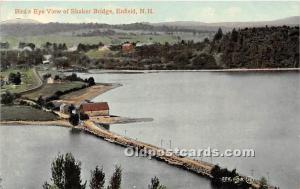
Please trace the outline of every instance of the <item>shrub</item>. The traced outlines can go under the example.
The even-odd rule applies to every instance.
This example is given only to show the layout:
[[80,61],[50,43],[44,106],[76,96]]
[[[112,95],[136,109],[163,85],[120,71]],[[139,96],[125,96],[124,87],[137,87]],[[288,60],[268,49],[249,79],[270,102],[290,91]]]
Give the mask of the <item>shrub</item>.
[[6,93],[1,94],[1,104],[12,104],[15,98],[15,95],[9,92],[4,92]]

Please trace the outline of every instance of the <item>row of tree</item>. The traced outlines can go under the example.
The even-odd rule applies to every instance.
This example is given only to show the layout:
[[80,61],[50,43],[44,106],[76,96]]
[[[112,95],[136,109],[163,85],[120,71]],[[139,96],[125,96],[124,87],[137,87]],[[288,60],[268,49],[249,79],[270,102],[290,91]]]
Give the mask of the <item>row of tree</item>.
[[[45,182],[42,189],[85,189],[88,181],[82,181],[81,176],[81,162],[76,160],[71,153],[64,154],[66,155],[60,154],[58,155],[51,165],[51,183]],[[94,170],[91,171],[91,177],[89,183],[89,187],[92,189],[105,189],[105,183],[106,175],[102,168],[96,166]],[[109,189],[120,189],[122,180],[122,170],[120,166],[116,166],[113,175],[112,175],[106,188]],[[159,178],[155,177],[151,179],[151,184],[147,185],[149,189],[166,189],[166,187],[160,184]]]

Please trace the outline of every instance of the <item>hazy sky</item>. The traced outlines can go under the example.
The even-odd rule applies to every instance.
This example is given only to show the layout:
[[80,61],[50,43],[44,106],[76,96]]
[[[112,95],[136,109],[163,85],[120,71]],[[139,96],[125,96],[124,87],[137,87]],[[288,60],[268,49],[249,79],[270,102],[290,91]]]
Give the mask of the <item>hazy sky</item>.
[[[182,21],[220,22],[227,21],[255,21],[272,20],[292,16],[300,16],[300,2],[291,2],[285,1],[277,2],[267,1],[263,2],[257,1],[227,1],[220,2],[212,1],[208,2],[204,1],[198,2],[191,2],[187,1],[183,2],[174,2],[166,1],[162,2],[154,1],[139,1],[115,2],[97,1],[81,2],[77,1],[73,2],[69,1],[45,1],[42,2],[38,1],[12,2],[8,1],[0,2],[1,13],[0,17],[1,21],[16,18],[25,18],[34,19],[44,23],[49,22],[94,22],[114,24],[121,23],[144,22]],[[37,15],[32,13],[27,15],[23,14],[15,14],[15,9],[50,9],[48,8],[64,10],[65,9],[101,9],[132,8],[140,9],[141,8],[151,8],[155,12],[151,15],[107,15],[87,14],[83,15],[75,14],[56,14],[58,15],[49,14]]]

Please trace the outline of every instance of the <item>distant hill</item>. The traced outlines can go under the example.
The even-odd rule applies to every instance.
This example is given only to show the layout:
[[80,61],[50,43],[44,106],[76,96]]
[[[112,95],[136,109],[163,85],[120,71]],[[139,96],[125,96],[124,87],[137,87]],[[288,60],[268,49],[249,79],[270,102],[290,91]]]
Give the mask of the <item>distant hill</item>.
[[203,30],[216,30],[220,27],[226,30],[230,30],[233,28],[257,27],[266,26],[264,25],[273,26],[280,26],[284,25],[295,26],[300,24],[300,16],[294,16],[292,17],[291,17],[280,19],[269,21],[249,22],[224,22],[210,23],[191,21],[183,21],[167,22],[153,23],[150,25],[157,26],[161,26],[176,27],[192,29]]
[[0,24],[5,24],[3,25],[8,24],[41,24],[41,22],[31,19],[27,19],[15,18],[17,19],[12,19],[0,22]]
[[259,27],[268,25],[269,26],[280,26],[284,25],[293,26],[299,25],[300,21],[300,16],[293,16],[295,17],[291,17],[280,19],[269,21],[250,22],[230,22],[212,23],[208,24],[211,26],[221,26],[233,28],[234,27],[238,28],[251,27]]
[[293,26],[299,25],[300,19],[299,15],[292,17],[276,20],[271,21],[249,22],[230,22],[210,23],[187,21],[166,22],[156,23],[139,23],[123,24],[113,25],[101,23],[41,23],[35,20],[29,19],[15,19],[4,21],[0,23],[1,27],[1,35],[23,36],[27,36],[48,34],[52,34],[62,32],[75,32],[79,30],[86,29],[90,30],[99,29],[116,29],[130,31],[134,31],[138,30],[142,31],[161,32],[170,32],[168,33],[177,32],[199,32],[197,33],[206,32],[215,32],[220,27],[226,32],[230,31],[234,28],[257,27],[261,27],[266,25],[271,26],[280,26],[284,25]]

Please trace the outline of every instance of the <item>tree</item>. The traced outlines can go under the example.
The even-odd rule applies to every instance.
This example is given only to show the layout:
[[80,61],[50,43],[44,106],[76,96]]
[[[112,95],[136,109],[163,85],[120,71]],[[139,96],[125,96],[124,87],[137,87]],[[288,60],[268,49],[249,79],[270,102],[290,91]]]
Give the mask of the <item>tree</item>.
[[42,97],[44,96],[39,96],[38,101],[37,99],[37,104],[41,105],[39,106],[44,106],[46,104],[46,100]]
[[223,33],[221,28],[220,27],[214,37],[214,40],[218,41],[219,40],[223,37]]
[[1,94],[1,104],[12,104],[15,98],[15,95],[9,92],[4,92],[6,93]]
[[105,173],[103,172],[103,168],[99,169],[99,168],[97,165],[94,171],[93,169],[91,172],[91,176],[90,185],[89,185],[91,189],[103,189],[105,181]]
[[260,182],[260,189],[267,189],[268,188],[267,183],[267,179],[265,177],[261,177]]
[[148,185],[148,189],[165,189],[167,188],[163,185],[161,185],[159,180],[155,175],[155,177],[151,179],[151,183],[152,184]]
[[53,102],[49,102],[44,105],[45,107],[45,108],[53,110],[55,107],[54,103]]
[[59,154],[57,158],[52,162],[51,168],[51,172],[53,184],[51,185],[46,182],[43,186],[44,189],[84,189],[86,185],[86,181],[83,185],[82,183],[81,176],[81,162],[75,160],[75,159],[71,153],[67,153],[66,155],[61,155]]
[[238,40],[238,33],[235,29],[235,27],[232,31],[231,36],[231,40],[235,42],[239,41]]
[[74,126],[78,125],[79,123],[79,116],[80,115],[76,114],[71,113],[69,118],[69,122]]
[[89,86],[95,85],[95,82],[93,77],[89,77],[87,81]]
[[68,113],[71,114],[72,114],[72,111],[76,109],[74,105],[72,103],[68,108]]
[[90,117],[86,114],[81,112],[79,115],[80,116],[80,120],[88,120],[89,118]]
[[115,169],[115,171],[112,176],[110,180],[110,185],[106,188],[111,189],[120,189],[121,185],[122,170],[120,166],[116,166]]
[[16,85],[22,84],[21,83],[21,76],[20,72],[16,72],[18,73],[11,73],[9,74],[9,78],[8,78],[10,82],[15,84]]
[[216,69],[218,68],[218,64],[217,66],[215,59],[212,55],[204,53],[202,53],[198,55],[192,60],[193,66],[194,68],[199,69]]
[[60,78],[60,76],[59,75],[55,75],[54,80],[59,80]]
[[72,73],[71,75],[65,77],[66,80],[73,81],[77,81],[81,79],[79,78],[78,78],[76,73]]

